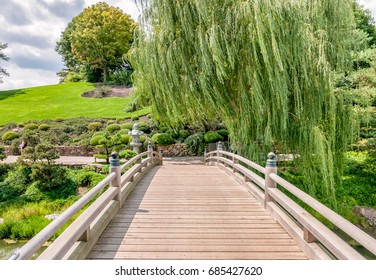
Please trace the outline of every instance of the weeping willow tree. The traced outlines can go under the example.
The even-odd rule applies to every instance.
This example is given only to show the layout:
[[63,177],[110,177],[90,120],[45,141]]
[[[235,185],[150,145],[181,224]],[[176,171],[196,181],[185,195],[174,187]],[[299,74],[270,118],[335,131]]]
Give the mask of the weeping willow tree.
[[304,189],[314,196],[327,197],[330,205],[335,208],[335,187],[340,180],[342,155],[350,133],[349,111],[343,99],[333,93],[332,73],[337,69],[341,69],[349,63],[349,47],[351,43],[347,39],[353,28],[351,0],[189,0],[182,1],[167,0],[139,1],[144,6],[138,39],[132,52],[131,62],[135,69],[134,80],[139,98],[151,101],[154,114],[173,127],[189,122],[205,123],[218,118],[224,121],[230,132],[232,145],[238,153],[250,158],[276,149],[280,152],[298,154],[299,165],[305,179]]

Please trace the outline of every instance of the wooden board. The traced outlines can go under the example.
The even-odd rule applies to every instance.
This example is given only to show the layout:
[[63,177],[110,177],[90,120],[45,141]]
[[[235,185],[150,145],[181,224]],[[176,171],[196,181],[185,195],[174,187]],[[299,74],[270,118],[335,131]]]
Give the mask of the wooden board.
[[306,257],[286,231],[282,228],[246,189],[216,166],[165,164],[155,172],[146,175],[138,184],[120,210],[103,233],[89,255],[87,259],[306,259]]

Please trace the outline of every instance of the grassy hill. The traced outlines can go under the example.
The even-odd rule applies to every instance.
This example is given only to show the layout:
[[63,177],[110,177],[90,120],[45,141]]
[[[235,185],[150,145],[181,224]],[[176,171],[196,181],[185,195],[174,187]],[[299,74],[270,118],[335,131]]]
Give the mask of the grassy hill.
[[33,120],[37,120],[61,118],[67,119],[76,117],[109,118],[138,116],[149,113],[147,108],[133,113],[125,113],[124,109],[131,101],[130,97],[92,98],[86,98],[81,96],[82,93],[89,91],[96,87],[90,83],[69,83],[67,84],[62,84],[36,87],[6,91],[0,91],[0,126],[10,122],[23,123]]

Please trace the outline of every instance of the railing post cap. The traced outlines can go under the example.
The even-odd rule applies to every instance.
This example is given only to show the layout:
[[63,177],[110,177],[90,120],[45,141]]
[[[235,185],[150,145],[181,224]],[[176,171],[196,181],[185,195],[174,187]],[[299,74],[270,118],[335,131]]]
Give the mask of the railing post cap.
[[117,152],[113,152],[112,154],[111,152],[110,165],[113,166],[120,166],[120,161],[118,157],[118,153]]
[[268,157],[266,167],[277,167],[277,157],[275,153],[271,152],[270,152],[267,157]]

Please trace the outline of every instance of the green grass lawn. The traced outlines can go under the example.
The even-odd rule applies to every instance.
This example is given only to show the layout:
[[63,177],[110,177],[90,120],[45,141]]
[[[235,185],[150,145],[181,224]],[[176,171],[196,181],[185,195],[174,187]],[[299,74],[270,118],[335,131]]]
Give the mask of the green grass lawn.
[[132,113],[125,113],[124,109],[131,101],[130,97],[122,98],[117,97],[103,98],[86,98],[81,96],[81,94],[95,88],[94,84],[88,83],[68,83],[15,90],[5,91],[0,91],[0,126],[10,122],[23,123],[33,120],[54,119],[58,117],[66,119],[70,118],[79,117],[108,118],[125,117],[140,116],[148,113],[150,109],[145,109]]

